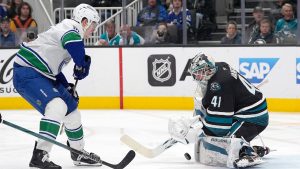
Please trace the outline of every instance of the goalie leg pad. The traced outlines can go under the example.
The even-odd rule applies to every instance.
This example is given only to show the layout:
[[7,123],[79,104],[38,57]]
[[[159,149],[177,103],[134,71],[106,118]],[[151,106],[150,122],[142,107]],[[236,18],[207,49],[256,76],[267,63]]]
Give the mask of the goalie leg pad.
[[[60,124],[65,115],[67,111],[67,106],[64,101],[60,98],[53,98],[47,105],[45,109],[45,113],[43,118],[41,119],[40,124],[40,134],[49,138],[55,140],[58,134],[60,126]],[[42,139],[39,139],[37,143],[37,144],[36,148],[48,152],[50,152],[53,145],[53,144]]]
[[236,159],[239,159],[239,152],[244,142],[242,139],[236,138],[232,138],[214,137],[209,136],[205,137],[201,137],[197,143],[196,141],[195,148],[195,159],[196,161],[206,165],[234,168],[233,163]]

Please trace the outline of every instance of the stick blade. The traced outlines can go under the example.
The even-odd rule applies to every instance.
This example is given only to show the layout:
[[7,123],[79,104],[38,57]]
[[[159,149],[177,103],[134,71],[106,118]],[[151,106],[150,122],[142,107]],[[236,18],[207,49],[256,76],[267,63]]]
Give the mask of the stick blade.
[[140,154],[148,158],[153,158],[157,156],[163,152],[165,150],[160,146],[159,146],[153,149],[148,148],[144,146],[135,140],[131,137],[125,134],[120,138],[121,142],[122,142]]
[[126,155],[124,159],[119,163],[115,169],[122,169],[126,167],[135,157],[135,151],[131,150],[126,154]]

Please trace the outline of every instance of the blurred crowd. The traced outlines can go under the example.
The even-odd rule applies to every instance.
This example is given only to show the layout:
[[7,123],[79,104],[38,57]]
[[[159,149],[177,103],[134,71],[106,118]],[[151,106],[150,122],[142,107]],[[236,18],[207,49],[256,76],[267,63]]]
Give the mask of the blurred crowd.
[[36,38],[37,34],[37,23],[32,17],[32,8],[30,4],[26,2],[23,2],[23,0],[11,0],[3,1],[5,0],[0,0],[0,47],[13,47],[17,46],[24,41],[30,41]]
[[[245,34],[246,40],[246,44],[296,44],[297,42],[296,33],[297,35],[297,19],[295,16],[295,7],[292,2],[281,0],[276,1],[276,8],[270,11],[269,15],[266,15],[264,9],[260,6],[256,6],[253,10],[253,20],[247,25]],[[230,19],[226,27],[226,36],[221,39],[221,44],[241,44],[241,34],[237,27],[237,23]]]
[[[183,11],[183,4],[182,0],[143,0],[143,8],[138,14],[136,20],[137,25],[123,25],[119,28],[113,19],[107,20],[103,20],[105,23],[104,33],[100,35],[98,41],[93,45],[107,46],[157,44],[181,44],[183,41],[183,29],[186,29],[188,43],[192,43],[212,41],[222,44],[297,44],[297,38],[296,36],[297,28],[296,8],[297,0],[275,0],[268,3],[267,5],[259,1],[255,7],[251,8],[252,16],[245,16],[253,20],[246,19],[246,30],[242,37],[241,26],[241,21],[240,17],[230,17],[232,11],[228,11],[227,23],[224,29],[219,27],[217,21],[216,0],[186,0],[186,4],[187,10]],[[30,5],[22,0],[0,0],[0,47],[13,47],[18,45],[23,41],[29,41],[37,37],[37,22],[31,17],[32,9]],[[97,7],[118,7],[122,6],[122,0],[75,0],[71,1],[65,0],[65,7],[75,6],[80,3],[87,3]],[[233,2],[233,7],[240,8],[240,0],[225,0]],[[212,35],[219,30],[222,36],[216,38]],[[54,6],[59,4],[60,0],[54,0]],[[184,11],[186,16],[186,24],[183,23]],[[127,5],[134,0],[127,0]],[[114,13],[106,14],[110,16]]]
[[[120,42],[122,39],[122,44],[132,45],[151,44],[181,44],[183,31],[183,7],[182,0],[144,0],[144,8],[138,13],[137,20],[137,25],[134,25],[130,28],[127,24],[128,30],[125,37],[122,27],[119,33],[115,31],[117,27],[112,20],[105,25],[105,33],[101,35],[99,40],[95,45],[121,45]],[[263,44],[297,44],[297,39],[296,34],[297,30],[296,5],[297,1],[293,0],[274,0],[266,5],[258,1],[257,5],[252,10],[252,15],[248,18],[254,18],[250,21],[246,20],[246,27],[244,44],[252,44],[256,45]],[[236,19],[228,19],[224,32],[224,36],[217,39],[212,38],[213,32],[219,29],[216,20],[216,0],[187,0],[186,19],[186,27],[188,44],[200,41],[204,41],[217,40],[218,43],[225,44],[242,44],[242,36],[240,20]],[[240,7],[238,1],[233,1],[235,7]],[[123,39],[127,36],[127,44]]]

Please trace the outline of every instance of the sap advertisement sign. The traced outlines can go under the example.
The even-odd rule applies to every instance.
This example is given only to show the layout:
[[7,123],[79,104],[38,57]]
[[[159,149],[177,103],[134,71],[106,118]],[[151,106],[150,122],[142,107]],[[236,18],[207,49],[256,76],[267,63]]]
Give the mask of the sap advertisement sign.
[[239,70],[240,74],[244,76],[246,78],[252,83],[261,83],[267,76],[275,65],[279,59],[280,58],[240,58],[239,61]]
[[296,58],[296,83],[299,84],[300,84],[300,58]]

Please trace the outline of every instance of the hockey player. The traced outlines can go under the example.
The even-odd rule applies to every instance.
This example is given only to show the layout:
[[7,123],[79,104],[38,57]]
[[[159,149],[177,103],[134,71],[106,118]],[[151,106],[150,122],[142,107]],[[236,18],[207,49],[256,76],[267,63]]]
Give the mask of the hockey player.
[[199,89],[198,94],[195,98],[195,113],[197,116],[190,119],[188,118],[171,119],[169,122],[169,134],[178,141],[186,144],[198,141],[200,137],[231,138],[236,138],[245,143],[238,149],[237,158],[228,166],[241,167],[246,167],[256,165],[262,162],[260,156],[267,154],[268,149],[260,146],[251,147],[249,142],[253,139],[267,127],[269,119],[266,100],[260,90],[250,83],[240,74],[226,63],[224,62],[214,62],[212,58],[201,53],[195,56],[192,60],[189,70],[193,78],[198,84]]
[[[83,38],[88,38],[95,29],[100,19],[97,11],[92,6],[85,4],[81,4],[74,8],[72,19],[66,19],[51,28],[45,32],[39,34],[37,39],[28,43],[22,43],[16,57],[14,65],[14,71],[13,82],[15,87],[21,96],[26,99],[29,103],[43,115],[40,124],[39,133],[51,139],[56,139],[61,123],[64,123],[66,134],[68,137],[68,145],[73,148],[81,151],[94,157],[100,161],[100,157],[93,153],[89,153],[84,150],[84,137],[80,113],[77,108],[79,98],[73,84],[68,83],[62,71],[63,67],[73,60],[75,64],[73,71],[73,75],[77,80],[81,80],[88,76],[91,62],[91,58],[85,54]],[[32,157],[29,166],[34,168],[51,169],[61,169],[61,167],[49,160],[49,154],[53,145],[46,141],[39,139],[35,144]],[[71,157],[75,165],[85,164],[86,165],[102,165],[89,159],[85,156],[71,153]]]

